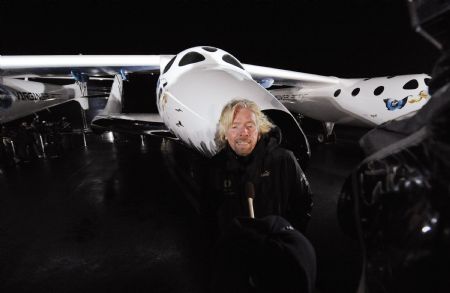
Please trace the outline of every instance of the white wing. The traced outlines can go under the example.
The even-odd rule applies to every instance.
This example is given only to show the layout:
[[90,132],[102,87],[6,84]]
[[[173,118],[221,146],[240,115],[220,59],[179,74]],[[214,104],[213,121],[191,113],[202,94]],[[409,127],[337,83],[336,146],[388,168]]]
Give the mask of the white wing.
[[160,68],[163,68],[167,62],[172,56],[168,55],[56,55],[48,56],[43,55],[39,56],[0,56],[0,76],[7,77],[18,77],[22,76],[27,77],[69,77],[73,75],[73,72],[85,74],[91,76],[100,76],[139,72],[159,72]]

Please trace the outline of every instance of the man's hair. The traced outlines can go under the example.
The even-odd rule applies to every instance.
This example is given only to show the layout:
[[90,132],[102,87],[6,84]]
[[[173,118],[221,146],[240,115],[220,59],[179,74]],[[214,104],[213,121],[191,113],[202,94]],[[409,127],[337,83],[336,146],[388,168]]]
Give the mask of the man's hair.
[[235,116],[238,111],[243,108],[247,108],[255,114],[256,118],[256,126],[259,134],[262,135],[268,133],[274,126],[269,120],[266,115],[262,113],[258,105],[254,102],[243,98],[235,99],[224,106],[219,121],[218,133],[216,142],[221,149],[226,143],[226,134],[228,130],[231,126]]

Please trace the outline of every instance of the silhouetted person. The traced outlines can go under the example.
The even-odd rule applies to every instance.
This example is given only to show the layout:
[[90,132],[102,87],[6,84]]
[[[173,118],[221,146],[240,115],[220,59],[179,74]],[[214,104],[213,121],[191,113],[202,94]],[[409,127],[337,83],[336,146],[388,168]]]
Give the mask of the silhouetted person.
[[1,126],[0,131],[0,169],[9,167],[10,166],[14,165],[14,153],[12,149],[11,140],[11,135],[7,129],[6,126]]
[[71,148],[72,135],[73,127],[72,129],[72,124],[68,121],[66,117],[63,117],[59,120],[58,125],[58,132],[60,133],[61,141],[60,148],[60,152],[62,152]]
[[28,162],[36,158],[38,155],[36,151],[36,148],[34,136],[34,128],[25,121],[18,126],[17,132],[17,151],[19,159],[23,162]]

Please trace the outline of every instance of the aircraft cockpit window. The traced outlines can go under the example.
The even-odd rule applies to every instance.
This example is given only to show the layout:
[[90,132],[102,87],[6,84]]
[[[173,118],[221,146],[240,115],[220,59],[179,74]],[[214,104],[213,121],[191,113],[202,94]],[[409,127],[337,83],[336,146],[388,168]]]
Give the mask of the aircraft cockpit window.
[[413,79],[409,81],[403,86],[403,89],[417,89],[419,85],[417,80],[415,79]]
[[431,79],[432,78],[425,78],[424,81],[425,85],[429,86]]
[[385,78],[390,79],[394,77],[396,76],[388,76]]
[[228,63],[238,67],[244,70],[243,66],[240,63],[237,59],[232,56],[228,54],[225,54],[222,58],[222,60]]
[[163,73],[166,73],[171,67],[175,60],[176,56],[176,54],[168,63],[165,67]]
[[334,92],[334,97],[338,97],[340,95],[341,91],[341,89],[339,89]]
[[382,86],[377,87],[374,91],[374,95],[376,96],[379,96],[384,91],[384,87]]
[[205,50],[206,51],[211,52],[215,52],[219,49],[212,47],[206,46],[201,48]]
[[351,95],[354,96],[358,95],[360,91],[360,88],[356,88],[352,91]]
[[179,63],[179,66],[184,66],[190,64],[197,63],[202,61],[205,60],[205,57],[199,53],[197,52],[189,52],[183,56]]

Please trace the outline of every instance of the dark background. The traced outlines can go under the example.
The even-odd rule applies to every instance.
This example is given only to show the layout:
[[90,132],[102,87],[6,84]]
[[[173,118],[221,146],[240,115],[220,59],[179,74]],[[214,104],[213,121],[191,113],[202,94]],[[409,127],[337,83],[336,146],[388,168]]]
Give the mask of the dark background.
[[[33,164],[19,168],[2,183],[0,246],[0,289],[25,288],[27,292],[131,292],[129,288],[144,287],[133,291],[159,292],[157,288],[166,288],[165,292],[200,292],[197,278],[204,278],[201,268],[202,243],[196,243],[202,231],[190,229],[200,227],[183,194],[189,188],[177,188],[171,172],[190,169],[193,161],[179,145],[176,162],[181,168],[168,165],[167,145],[158,145],[159,140],[148,140],[150,147],[141,149],[140,143],[123,143],[117,147],[97,141],[95,136],[87,136],[96,142],[88,141],[87,152],[79,148],[58,160],[40,160]],[[269,0],[195,0],[145,1],[127,0],[81,0],[77,1],[43,0],[28,1],[0,0],[0,55],[72,54],[175,54],[190,47],[202,45],[216,46],[229,52],[245,63],[348,78],[420,73],[429,73],[439,53],[410,27],[406,0],[349,0],[345,1]],[[307,171],[314,195],[315,205],[308,233],[318,258],[318,292],[356,292],[361,266],[357,241],[344,235],[340,229],[336,214],[336,203],[344,180],[360,160],[356,144],[318,144]],[[166,279],[174,274],[180,278]]]
[[241,62],[323,75],[331,75],[341,77],[366,77],[418,73],[430,73],[432,66],[438,55],[434,48],[411,29],[406,0],[350,0],[346,1],[306,0],[224,0],[220,1],[204,0],[129,1],[119,0],[81,0],[77,1],[39,0],[30,1],[0,0],[0,55],[68,54],[174,54],[193,46],[206,45],[219,47],[236,56]]

